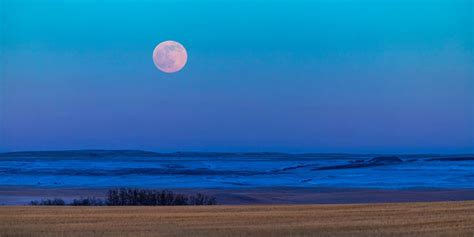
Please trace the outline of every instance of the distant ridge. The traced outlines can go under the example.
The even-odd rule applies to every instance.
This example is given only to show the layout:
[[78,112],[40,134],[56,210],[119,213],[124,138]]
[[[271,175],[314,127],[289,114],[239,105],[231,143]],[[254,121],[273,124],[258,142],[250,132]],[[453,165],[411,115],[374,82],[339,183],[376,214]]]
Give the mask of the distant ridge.
[[[39,157],[37,158],[46,157],[69,157],[73,156],[90,157],[212,157],[236,157],[240,156],[253,157],[276,157],[274,158],[283,157],[281,158],[296,157],[302,158],[306,157],[311,158],[324,156],[325,157],[331,156],[332,157],[345,157],[348,155],[353,155],[355,154],[337,153],[293,153],[271,152],[195,152],[191,151],[187,152],[156,152],[140,150],[117,150],[95,149],[86,149],[82,150],[66,150],[34,151],[24,151],[0,153],[0,157]],[[367,157],[372,155],[363,155]],[[428,157],[437,157],[436,155]]]
[[[349,155],[356,157],[357,156],[371,157],[384,156],[384,154],[361,154],[339,153],[294,153],[272,152],[191,152],[170,152],[168,153],[129,149],[119,150],[95,149],[86,149],[82,150],[61,150],[39,151],[26,151],[8,152],[0,153],[0,157],[69,157],[73,156],[92,157],[234,157],[238,156],[255,157],[275,157],[273,158],[284,157],[312,158],[319,157],[332,157],[336,158],[341,157],[346,157]],[[396,156],[406,158],[431,158],[432,161],[448,159],[459,160],[470,160],[474,158],[474,154],[438,155],[440,154],[402,154]]]
[[245,155],[246,156],[285,156],[283,157],[291,156],[292,154],[273,152],[176,152],[164,153],[148,151],[138,150],[115,150],[90,149],[86,150],[74,150],[52,151],[28,151],[8,152],[0,153],[0,157],[28,157],[32,156],[37,157],[57,157],[80,156],[94,156],[101,157],[120,156],[125,157],[129,156],[138,157],[214,157],[237,156]]

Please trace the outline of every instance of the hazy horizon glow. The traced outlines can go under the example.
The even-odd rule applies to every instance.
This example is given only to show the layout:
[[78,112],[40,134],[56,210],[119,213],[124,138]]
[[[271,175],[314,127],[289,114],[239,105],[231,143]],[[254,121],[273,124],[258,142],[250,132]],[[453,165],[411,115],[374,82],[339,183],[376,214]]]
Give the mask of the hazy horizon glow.
[[[294,152],[463,153],[474,152],[474,19],[473,0],[410,1],[406,0],[380,1],[370,0],[352,1],[332,0],[310,1],[227,1],[216,0],[182,1],[116,1],[2,0],[0,11],[0,150],[52,150],[101,148],[106,149],[142,149],[158,151],[273,151]],[[151,57],[154,47],[164,40],[176,40],[186,47],[188,55],[186,66],[179,73],[167,74],[157,70]]]

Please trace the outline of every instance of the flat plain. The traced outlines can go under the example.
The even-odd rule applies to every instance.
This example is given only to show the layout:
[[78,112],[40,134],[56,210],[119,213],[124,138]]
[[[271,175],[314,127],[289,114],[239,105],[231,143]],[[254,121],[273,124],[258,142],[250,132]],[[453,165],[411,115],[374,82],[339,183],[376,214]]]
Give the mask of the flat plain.
[[93,207],[11,206],[0,207],[0,236],[53,236],[83,237],[88,236],[202,236],[212,237],[217,236],[262,236],[393,236],[474,236],[474,201],[462,201],[458,202],[431,202],[376,204],[308,205],[207,206],[157,207]]

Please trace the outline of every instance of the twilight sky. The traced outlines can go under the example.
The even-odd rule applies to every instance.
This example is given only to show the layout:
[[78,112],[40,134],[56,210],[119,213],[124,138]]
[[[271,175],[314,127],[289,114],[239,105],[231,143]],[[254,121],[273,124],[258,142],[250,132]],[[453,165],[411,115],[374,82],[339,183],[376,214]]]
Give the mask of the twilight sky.
[[[358,1],[328,0],[190,0],[184,1],[146,0],[0,0],[0,151],[27,150],[102,148],[107,149],[143,149],[159,151],[278,151],[289,152],[440,152],[447,153],[474,152],[474,8],[472,0],[362,0]],[[155,68],[152,58],[153,47],[163,40],[177,40],[188,50],[188,63],[183,70],[175,74],[165,74]]]

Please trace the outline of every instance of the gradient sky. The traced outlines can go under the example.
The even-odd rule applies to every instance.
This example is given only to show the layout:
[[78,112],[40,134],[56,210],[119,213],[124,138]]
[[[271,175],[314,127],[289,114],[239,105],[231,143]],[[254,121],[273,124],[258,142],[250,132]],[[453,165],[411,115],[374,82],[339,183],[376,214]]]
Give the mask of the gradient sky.
[[[474,9],[472,0],[361,0],[357,1],[325,0],[236,1],[232,0],[155,1],[133,0],[0,0],[0,151],[91,148],[118,149],[143,149],[159,151],[270,151],[297,152],[379,152],[390,153],[413,152],[438,152],[447,153],[474,152]],[[176,74],[165,74],[156,69],[152,60],[153,49],[159,42],[172,39],[181,42],[187,49],[189,58],[186,67]]]

